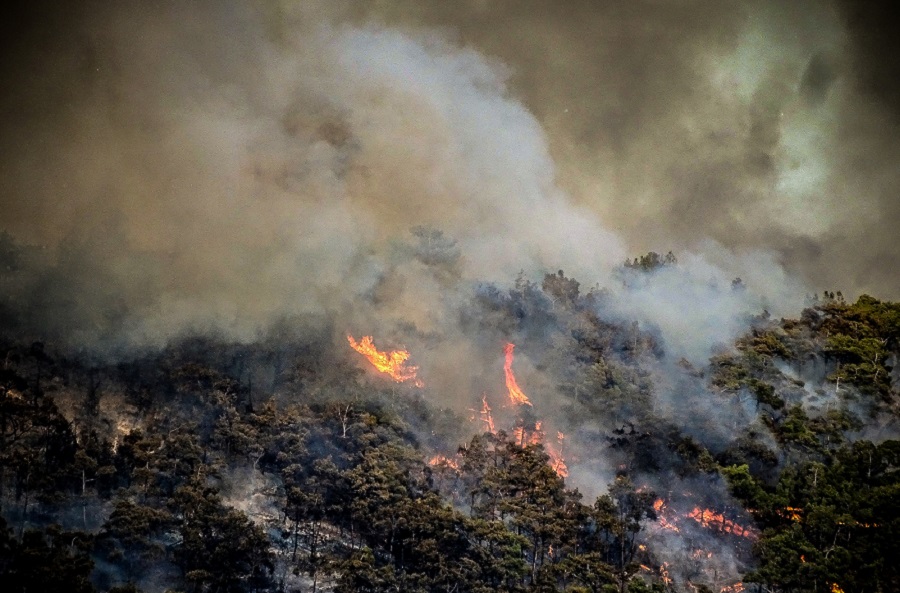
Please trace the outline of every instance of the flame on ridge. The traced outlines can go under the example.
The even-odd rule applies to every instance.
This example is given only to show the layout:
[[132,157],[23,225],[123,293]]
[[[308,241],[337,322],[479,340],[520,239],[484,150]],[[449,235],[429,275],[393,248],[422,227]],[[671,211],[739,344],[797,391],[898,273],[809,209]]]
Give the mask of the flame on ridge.
[[504,366],[506,385],[510,400],[515,404],[532,406],[531,402],[518,385],[512,370],[514,344],[508,343],[504,347],[505,357],[505,362]]
[[418,367],[405,364],[411,354],[405,350],[396,350],[388,352],[381,352],[374,346],[372,336],[364,336],[358,343],[351,334],[347,336],[351,347],[365,357],[379,371],[387,374],[396,382],[412,381],[415,386],[420,388],[424,386],[423,382],[417,378]]

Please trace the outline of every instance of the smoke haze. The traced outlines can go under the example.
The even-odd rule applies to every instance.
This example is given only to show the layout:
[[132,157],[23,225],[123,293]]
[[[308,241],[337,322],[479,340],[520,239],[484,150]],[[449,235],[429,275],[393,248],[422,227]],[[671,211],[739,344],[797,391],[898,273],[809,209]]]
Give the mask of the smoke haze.
[[[502,410],[502,343],[516,340],[516,372],[550,432],[575,424],[569,443],[577,464],[569,482],[592,496],[617,475],[628,455],[607,444],[618,438],[637,442],[654,427],[634,427],[635,407],[645,404],[716,453],[733,440],[738,426],[762,427],[759,408],[743,387],[733,400],[715,399],[698,367],[741,334],[762,311],[796,317],[807,294],[824,289],[900,299],[900,252],[894,227],[900,218],[898,53],[879,7],[833,1],[637,0],[626,2],[575,0],[457,0],[182,2],[146,1],[38,3],[4,19],[0,136],[0,277],[0,329],[79,348],[112,359],[198,332],[249,342],[296,321],[350,357],[345,334],[377,336],[379,349],[409,348],[432,403],[458,413],[491,398],[505,428],[520,411]],[[603,306],[603,319],[654,343],[631,348],[629,356],[646,356],[647,375],[618,382],[643,386],[644,392],[601,391],[610,368],[577,369],[558,357],[574,328],[552,326],[551,293],[527,284],[561,268]],[[613,401],[604,423],[565,405],[579,385],[563,385],[567,372]],[[675,252],[679,264],[641,273],[622,267],[624,260],[649,251]],[[794,395],[823,402],[824,366]],[[728,546],[720,546],[730,574],[740,572]],[[723,501],[725,487],[719,482],[705,487]],[[472,409],[471,431],[481,429],[478,409]],[[661,492],[685,484],[649,484]],[[801,376],[787,367],[779,382]],[[674,538],[665,545],[675,555],[682,552]]]
[[[868,62],[886,41],[868,34],[870,14],[837,3],[717,2],[469,2],[404,2],[102,3],[38,4],[7,22],[2,104],[3,226],[18,244],[36,246],[14,276],[2,278],[11,306],[31,321],[30,331],[66,335],[69,340],[159,344],[184,331],[215,329],[245,340],[286,316],[337,312],[350,323],[397,317],[427,333],[447,321],[440,303],[455,279],[510,281],[522,270],[533,276],[561,267],[586,284],[616,285],[610,273],[628,254],[673,249],[683,262],[678,276],[667,273],[649,289],[617,290],[620,312],[661,328],[672,351],[698,359],[736,334],[744,318],[763,309],[794,313],[807,286],[898,296],[892,223],[897,212],[895,92],[883,84],[892,67]],[[449,276],[435,276],[416,261],[402,260],[397,241],[419,225],[441,229],[459,255]],[[751,290],[737,295],[727,289],[733,276],[743,277]]]

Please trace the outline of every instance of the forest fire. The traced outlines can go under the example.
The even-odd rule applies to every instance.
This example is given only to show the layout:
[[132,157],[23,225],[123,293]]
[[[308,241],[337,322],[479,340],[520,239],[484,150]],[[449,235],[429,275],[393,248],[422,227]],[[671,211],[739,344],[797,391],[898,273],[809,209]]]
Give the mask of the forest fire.
[[566,436],[561,432],[557,432],[557,444],[555,445],[545,442],[545,434],[542,428],[542,421],[537,421],[531,431],[522,425],[516,426],[513,430],[513,435],[516,444],[520,447],[525,447],[529,445],[534,445],[543,444],[546,452],[550,459],[548,465],[562,478],[568,477],[569,473],[568,467],[563,457],[563,443]]
[[417,378],[418,367],[405,364],[410,356],[409,352],[405,350],[396,350],[388,352],[381,352],[374,346],[372,336],[364,336],[358,343],[351,335],[347,335],[348,340],[352,348],[364,356],[378,371],[389,375],[395,382],[403,382],[412,381],[416,387],[423,387],[424,383]]
[[785,507],[782,511],[778,511],[778,514],[783,517],[790,519],[791,521],[798,522],[802,521],[804,509],[797,507]]
[[[758,534],[755,530],[742,526],[727,518],[722,514],[709,509],[703,509],[695,507],[683,516],[693,520],[704,527],[733,535],[754,539],[758,538]],[[681,531],[678,525],[680,517],[671,513],[665,501],[660,498],[653,502],[653,507],[657,514],[657,522],[661,528],[677,532]]]
[[510,399],[513,404],[532,406],[531,402],[518,385],[512,370],[512,364],[514,356],[513,353],[515,346],[511,343],[507,343],[504,349],[505,355],[505,362],[504,366],[506,385]]
[[548,444],[546,447],[546,451],[550,459],[550,465],[557,475],[563,478],[568,477],[569,471],[566,463],[563,457],[563,446],[565,435],[561,432],[557,432],[557,439],[558,449],[554,446]]
[[657,514],[657,521],[661,528],[676,532],[680,531],[675,522],[667,518],[667,512],[668,508],[665,502],[662,498],[654,500],[653,507]]
[[720,590],[720,593],[740,593],[745,590],[745,588],[742,582],[738,582],[732,585],[724,587]]
[[759,536],[755,531],[737,524],[733,521],[724,517],[724,515],[708,509],[702,509],[695,507],[687,516],[705,527],[715,529],[721,532],[733,534],[739,536],[755,539]]
[[437,454],[428,461],[428,465],[433,466],[445,466],[458,471],[460,467],[457,461],[453,459],[441,454]]
[[496,429],[492,415],[492,411],[487,401],[486,395],[483,395],[482,400],[482,409],[480,413],[482,420],[485,424],[486,431],[492,434],[496,434]]
[[669,564],[668,562],[664,562],[660,565],[659,572],[661,579],[666,586],[673,584],[673,579],[671,577],[668,570]]

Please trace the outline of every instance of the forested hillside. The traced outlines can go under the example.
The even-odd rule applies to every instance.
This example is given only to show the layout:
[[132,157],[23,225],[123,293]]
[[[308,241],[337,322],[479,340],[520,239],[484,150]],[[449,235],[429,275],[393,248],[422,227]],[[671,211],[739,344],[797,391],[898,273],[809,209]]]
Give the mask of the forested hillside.
[[[441,336],[393,335],[358,341],[356,328],[296,321],[253,341],[237,342],[209,335],[187,336],[162,349],[117,358],[22,338],[23,332],[7,331],[0,346],[0,579],[4,591],[252,591],[617,592],[666,591],[888,592],[900,590],[900,457],[897,358],[900,347],[900,305],[864,296],[851,303],[831,293],[810,297],[809,306],[790,319],[773,319],[764,310],[746,320],[746,333],[702,363],[672,356],[657,329],[610,314],[604,289],[586,290],[561,271],[534,283],[523,277],[512,287],[476,284],[455,311],[462,328],[489,360],[476,371],[458,365],[459,393],[440,392],[408,343],[434,345]],[[642,281],[677,261],[652,254],[620,268],[622,283]],[[405,372],[393,377],[374,368],[376,362]],[[367,343],[372,364],[361,353]]]

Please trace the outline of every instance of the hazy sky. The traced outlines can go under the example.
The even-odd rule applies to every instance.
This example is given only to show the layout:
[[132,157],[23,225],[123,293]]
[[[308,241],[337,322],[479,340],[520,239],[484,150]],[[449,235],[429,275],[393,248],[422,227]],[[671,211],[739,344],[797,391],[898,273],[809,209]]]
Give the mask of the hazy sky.
[[731,248],[772,250],[790,270],[803,274],[814,288],[830,287],[852,294],[867,290],[886,298],[900,298],[900,248],[895,231],[900,217],[900,29],[889,17],[888,2],[673,0],[604,1],[598,0],[453,1],[375,1],[376,11],[351,11],[369,17],[374,13],[391,25],[445,29],[453,38],[503,62],[509,69],[510,86],[546,129],[561,185],[625,238],[630,253],[689,248],[709,237]]
[[3,63],[0,73],[0,225],[22,243],[46,246],[56,271],[21,294],[61,293],[52,304],[64,315],[77,305],[106,322],[132,309],[154,326],[203,320],[240,328],[299,307],[333,306],[335,290],[358,295],[384,284],[390,242],[417,224],[435,225],[460,241],[469,277],[507,280],[519,273],[566,268],[590,286],[626,257],[655,250],[713,261],[727,273],[750,275],[758,260],[756,286],[793,276],[799,286],[900,299],[900,243],[895,238],[900,212],[900,120],[897,33],[880,4],[829,1],[631,0],[446,0],[192,2],[30,2],[2,18]]

